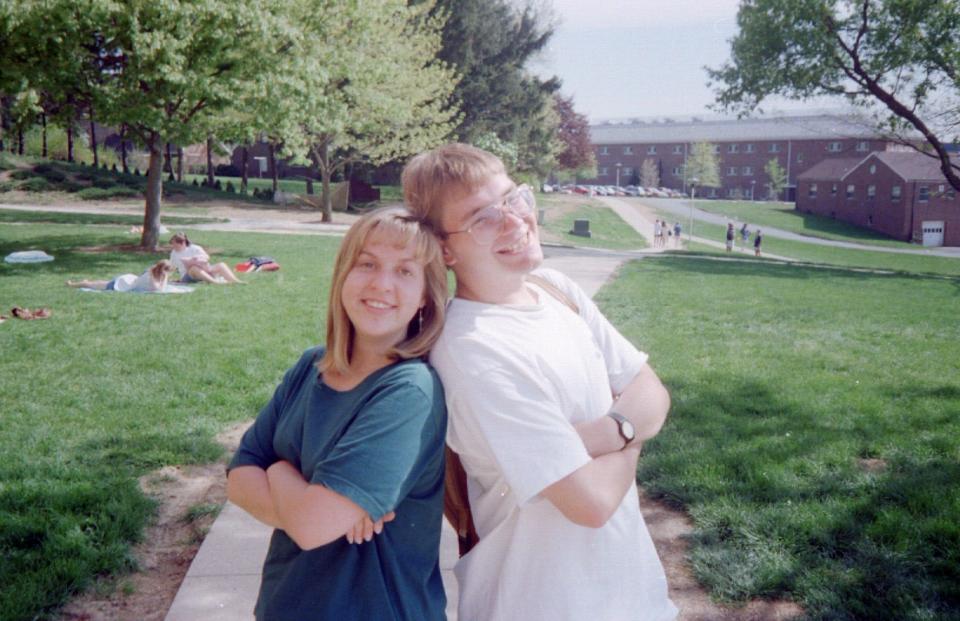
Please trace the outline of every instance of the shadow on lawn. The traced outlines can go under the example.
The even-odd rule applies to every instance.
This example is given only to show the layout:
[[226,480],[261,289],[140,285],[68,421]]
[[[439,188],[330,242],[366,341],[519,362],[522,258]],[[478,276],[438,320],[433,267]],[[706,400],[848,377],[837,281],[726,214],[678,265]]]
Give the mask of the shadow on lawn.
[[103,252],[85,252],[78,249],[100,246],[109,246],[137,243],[129,237],[112,237],[77,234],[36,236],[25,239],[9,240],[0,240],[0,256],[6,256],[13,252],[36,249],[41,250],[55,257],[54,261],[42,263],[18,264],[2,263],[2,274],[11,276],[51,274],[98,274],[103,271],[103,275],[90,277],[109,278],[116,276],[113,272],[132,261],[143,263],[144,269],[158,260],[166,257],[168,253],[132,252],[109,251]]
[[[722,599],[735,600],[786,595],[802,604],[813,618],[913,619],[952,618],[960,604],[960,526],[954,514],[960,503],[960,465],[945,452],[930,452],[921,447],[899,446],[895,436],[879,438],[894,446],[883,456],[881,467],[865,467],[857,448],[876,441],[870,430],[841,415],[829,416],[783,397],[777,387],[752,379],[719,374],[693,382],[665,376],[674,396],[674,409],[664,433],[651,443],[651,451],[641,460],[639,477],[650,495],[684,507],[696,522],[691,559],[699,579]],[[945,385],[912,397],[957,396],[956,388]]]
[[960,287],[960,277],[933,273],[891,270],[867,267],[804,264],[795,262],[787,263],[769,259],[757,260],[734,256],[728,257],[705,253],[665,254],[644,257],[645,261],[654,261],[668,269],[703,274],[712,274],[749,277],[754,276],[800,279],[845,278],[858,280],[900,278],[907,277],[914,279],[948,280]]

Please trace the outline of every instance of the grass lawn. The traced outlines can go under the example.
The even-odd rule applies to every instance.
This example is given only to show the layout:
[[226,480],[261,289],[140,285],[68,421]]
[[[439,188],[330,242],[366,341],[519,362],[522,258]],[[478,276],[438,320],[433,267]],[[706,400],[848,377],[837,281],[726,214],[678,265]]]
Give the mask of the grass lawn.
[[712,213],[727,216],[736,222],[737,228],[745,221],[749,223],[751,230],[765,227],[772,227],[808,236],[863,244],[905,248],[917,248],[915,244],[895,240],[885,235],[844,222],[820,215],[803,213],[794,209],[793,203],[757,201],[729,201],[701,200],[696,202],[696,208]]
[[643,259],[624,268],[614,286],[604,287],[597,300],[623,333],[651,353],[651,362],[673,394],[673,408],[668,424],[641,461],[639,480],[654,495],[686,508],[696,523],[691,559],[698,579],[724,600],[786,596],[804,605],[812,619],[960,619],[960,372],[958,306],[960,280],[909,274],[883,275],[764,262],[733,262],[677,255]]
[[[541,228],[541,238],[545,241],[558,242],[577,246],[616,249],[640,249],[647,246],[646,240],[628,224],[621,219],[613,210],[592,198],[578,195],[537,194],[538,207],[545,210],[544,223]],[[576,236],[570,233],[576,219],[589,219],[591,238]]]
[[130,544],[138,539],[154,508],[137,487],[138,476],[167,464],[208,463],[223,457],[213,437],[230,423],[253,417],[269,397],[284,371],[304,349],[321,341],[330,267],[339,239],[327,237],[197,232],[190,235],[228,265],[260,253],[275,257],[283,268],[278,272],[245,275],[251,284],[241,287],[198,286],[193,293],[178,295],[87,293],[65,287],[67,278],[109,278],[125,272],[137,273],[164,255],[82,252],[84,247],[131,242],[127,227],[26,224],[0,227],[0,255],[34,247],[56,256],[55,262],[29,265],[0,264],[0,309],[7,316],[12,305],[52,308],[53,318],[41,321],[7,320],[0,329],[0,455],[0,612],[0,618],[12,620],[43,618],[73,592],[85,588],[97,576],[130,568]]
[[[787,257],[799,261],[860,268],[911,272],[915,273],[960,276],[960,259],[948,257],[929,256],[917,254],[893,253],[878,251],[868,251],[819,245],[777,238],[764,234],[761,252]],[[725,238],[725,227],[700,221],[695,221],[693,235],[722,242]],[[697,249],[708,252],[725,254],[724,250],[697,244],[687,247],[692,250]],[[689,226],[684,220],[684,236],[688,232]],[[908,245],[909,249],[918,250],[917,245]],[[748,245],[752,249],[752,235]],[[666,212],[657,212],[666,217]],[[740,243],[738,235],[737,240],[738,248]]]
[[[137,215],[85,213],[67,212],[26,211],[0,208],[0,223],[46,223],[96,225],[135,225],[139,226],[143,224],[143,216]],[[162,220],[164,224],[183,226],[193,224],[220,222],[226,222],[224,218],[176,216],[164,216]]]

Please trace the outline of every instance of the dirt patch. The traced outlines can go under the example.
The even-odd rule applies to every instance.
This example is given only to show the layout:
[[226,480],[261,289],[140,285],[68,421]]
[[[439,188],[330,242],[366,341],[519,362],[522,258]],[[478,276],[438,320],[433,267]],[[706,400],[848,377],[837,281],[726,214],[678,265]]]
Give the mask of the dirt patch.
[[687,560],[688,539],[693,530],[693,524],[684,512],[674,509],[666,504],[649,498],[641,490],[640,499],[641,510],[665,570],[671,599],[680,610],[678,621],[787,621],[803,615],[803,609],[793,602],[781,600],[753,600],[739,607],[725,606],[713,602],[708,593],[696,580]]
[[[225,474],[223,462],[200,466],[168,466],[142,477],[139,482],[144,492],[158,501],[156,520],[146,531],[143,543],[135,547],[134,552],[140,571],[111,580],[104,580],[71,601],[61,612],[57,621],[163,621],[200,545],[226,499]],[[243,433],[251,422],[245,421],[226,430],[216,439],[230,454],[235,450]]]

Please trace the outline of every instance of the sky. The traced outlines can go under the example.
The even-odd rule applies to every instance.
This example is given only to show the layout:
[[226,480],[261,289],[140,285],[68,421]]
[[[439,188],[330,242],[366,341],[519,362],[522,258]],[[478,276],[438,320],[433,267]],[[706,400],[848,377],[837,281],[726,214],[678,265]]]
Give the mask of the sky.
[[706,108],[714,99],[703,66],[720,67],[729,57],[729,41],[736,33],[737,0],[544,0],[543,5],[551,5],[559,23],[547,49],[531,68],[540,75],[557,75],[562,81],[561,93],[573,97],[575,109],[592,121],[640,117],[708,115],[719,113]]

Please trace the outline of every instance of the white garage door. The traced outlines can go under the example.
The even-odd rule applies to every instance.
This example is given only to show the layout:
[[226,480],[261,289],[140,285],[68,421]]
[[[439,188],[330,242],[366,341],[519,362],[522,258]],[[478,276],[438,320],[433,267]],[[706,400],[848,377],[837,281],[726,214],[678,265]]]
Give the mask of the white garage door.
[[922,221],[922,242],[923,246],[943,246],[944,221]]

